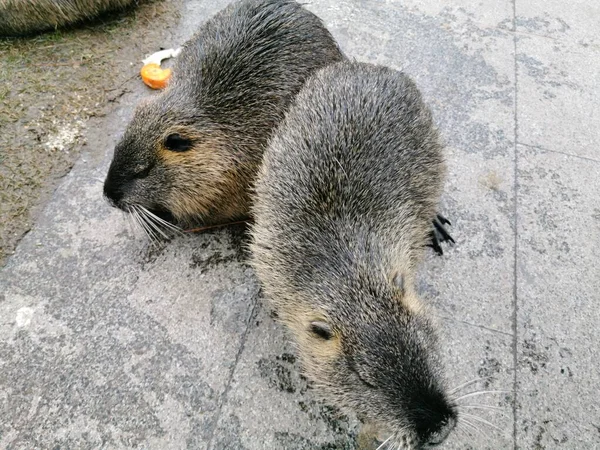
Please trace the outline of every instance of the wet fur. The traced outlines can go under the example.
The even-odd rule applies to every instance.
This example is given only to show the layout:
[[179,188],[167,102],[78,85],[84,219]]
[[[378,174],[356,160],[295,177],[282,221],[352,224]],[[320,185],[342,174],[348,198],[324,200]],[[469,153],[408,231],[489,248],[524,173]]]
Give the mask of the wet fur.
[[[269,298],[294,336],[305,372],[332,403],[355,412],[393,436],[389,448],[420,448],[436,436],[436,428],[445,416],[452,425],[457,415],[447,395],[438,354],[434,327],[415,290],[415,273],[427,243],[444,181],[445,166],[438,133],[414,83],[406,75],[386,68],[346,62],[321,70],[307,82],[267,148],[255,188],[252,262]],[[313,322],[327,322],[333,331],[331,339],[323,339],[312,331]]]
[[140,0],[0,0],[0,36],[12,36],[23,35],[60,28],[80,22],[93,19],[107,12],[123,9],[132,5],[137,5]]
[[[306,79],[317,69],[341,60],[343,56],[333,38],[317,17],[294,1],[284,0],[247,0],[232,4],[205,23],[185,45],[175,61],[172,80],[164,92],[139,106],[118,145],[105,184],[105,193],[118,206],[125,209],[132,204],[139,204],[151,210],[168,212],[180,223],[187,225],[196,223],[213,224],[237,220],[248,216],[250,203],[249,188],[255,177],[268,139]],[[163,146],[167,136],[176,133],[192,141],[191,149],[184,152],[173,152]]]

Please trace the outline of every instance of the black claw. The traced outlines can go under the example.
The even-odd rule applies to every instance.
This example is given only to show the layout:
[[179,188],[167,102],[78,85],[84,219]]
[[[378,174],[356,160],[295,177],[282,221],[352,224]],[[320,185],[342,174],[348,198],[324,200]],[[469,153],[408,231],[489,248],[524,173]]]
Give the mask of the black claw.
[[454,240],[444,227],[444,225],[437,220],[434,220],[433,223],[435,228],[437,232],[439,232],[442,237],[441,242],[449,241],[453,243],[455,242]]
[[430,234],[431,242],[428,246],[429,247],[433,248],[433,249],[436,253],[437,254],[441,256],[443,255],[443,250],[440,244],[440,242],[437,236],[435,231],[432,230]]
[[444,242],[456,243],[452,237],[445,228],[444,225],[451,225],[450,221],[438,213],[433,221],[433,228],[430,233],[430,237],[431,241],[428,245],[430,247],[439,255],[443,255],[443,250],[440,244]]
[[437,220],[443,225],[447,224],[448,225],[452,226],[451,222],[446,218],[443,216],[439,214],[437,214]]

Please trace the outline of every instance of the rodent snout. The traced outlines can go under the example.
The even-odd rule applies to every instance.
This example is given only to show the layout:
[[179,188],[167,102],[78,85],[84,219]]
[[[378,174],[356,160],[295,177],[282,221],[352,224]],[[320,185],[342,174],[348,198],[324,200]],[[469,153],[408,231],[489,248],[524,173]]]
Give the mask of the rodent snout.
[[451,417],[442,421],[437,431],[431,433],[427,441],[426,440],[426,445],[431,446],[436,446],[442,444],[446,439],[454,428],[455,428],[457,421],[455,417]]
[[123,198],[124,192],[111,183],[105,182],[104,187],[104,195],[109,202],[113,206],[117,206],[118,202]]
[[430,412],[429,413],[423,412],[416,417],[416,426],[420,441],[426,448],[439,445],[445,441],[448,436],[455,427],[457,422],[456,412],[448,406],[444,406],[442,411]]
[[390,432],[390,428],[386,428],[387,432],[377,432],[380,444],[377,450],[381,449],[396,448],[400,449],[423,450],[439,446],[445,441],[457,424],[457,417],[456,413],[452,408],[448,408],[447,415],[443,415],[437,412],[423,410],[415,411],[411,414],[414,428],[407,430],[405,429],[398,434],[391,433],[386,440],[385,435]]
[[104,186],[104,195],[112,206],[118,207],[125,194],[124,184],[118,182],[111,177],[110,172],[105,181]]

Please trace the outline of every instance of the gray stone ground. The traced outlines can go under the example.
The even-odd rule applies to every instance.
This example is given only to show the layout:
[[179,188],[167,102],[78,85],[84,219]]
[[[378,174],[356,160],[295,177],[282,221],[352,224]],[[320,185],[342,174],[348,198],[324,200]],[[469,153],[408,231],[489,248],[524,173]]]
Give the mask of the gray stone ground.
[[[422,270],[422,291],[438,311],[449,378],[455,386],[481,376],[492,377],[471,390],[509,390],[463,399],[465,405],[495,405],[503,410],[463,409],[498,426],[497,430],[469,417],[477,431],[461,425],[444,448],[467,449],[600,449],[599,330],[600,272],[597,253],[600,242],[600,108],[600,4],[595,1],[524,0],[372,1],[313,0],[308,7],[323,18],[348,55],[405,70],[415,78],[431,105],[447,142],[450,173],[442,209],[451,220],[457,244],[440,259],[430,254]],[[35,226],[0,273],[0,448],[21,449],[39,448],[260,449],[358,449],[356,422],[319,403],[303,378],[281,327],[273,321],[242,251],[243,229],[233,228],[180,238],[156,248],[128,231],[124,218],[101,199],[102,182],[116,141],[138,100],[148,92],[134,79],[131,93],[123,97],[106,120],[88,123],[87,151],[59,187]],[[194,28],[228,1],[183,1],[181,24],[166,47],[179,44]]]

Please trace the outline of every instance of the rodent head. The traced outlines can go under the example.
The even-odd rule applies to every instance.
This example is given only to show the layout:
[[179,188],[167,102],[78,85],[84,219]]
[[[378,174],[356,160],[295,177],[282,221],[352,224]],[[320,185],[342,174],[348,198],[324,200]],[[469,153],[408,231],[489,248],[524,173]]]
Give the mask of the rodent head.
[[[441,444],[457,423],[457,409],[446,393],[434,330],[416,295],[409,286],[404,287],[402,278],[395,277],[396,282],[387,289],[374,289],[360,284],[344,291],[345,301],[335,303],[345,306],[320,310],[309,308],[294,317],[283,318],[291,325],[297,340],[305,371],[321,390],[326,399],[345,409],[353,411],[366,422],[375,426],[388,441],[389,446],[382,448],[423,449]],[[322,303],[332,305],[331,300]]]
[[168,91],[138,106],[124,135],[116,147],[114,157],[104,184],[104,194],[114,206],[127,211],[137,207],[142,207],[167,220],[187,225],[199,220],[205,223],[218,223],[246,216],[249,205],[247,191],[251,176],[251,166],[236,158],[230,142],[226,139],[224,130],[202,115],[197,106],[187,105],[185,99],[175,98]]

